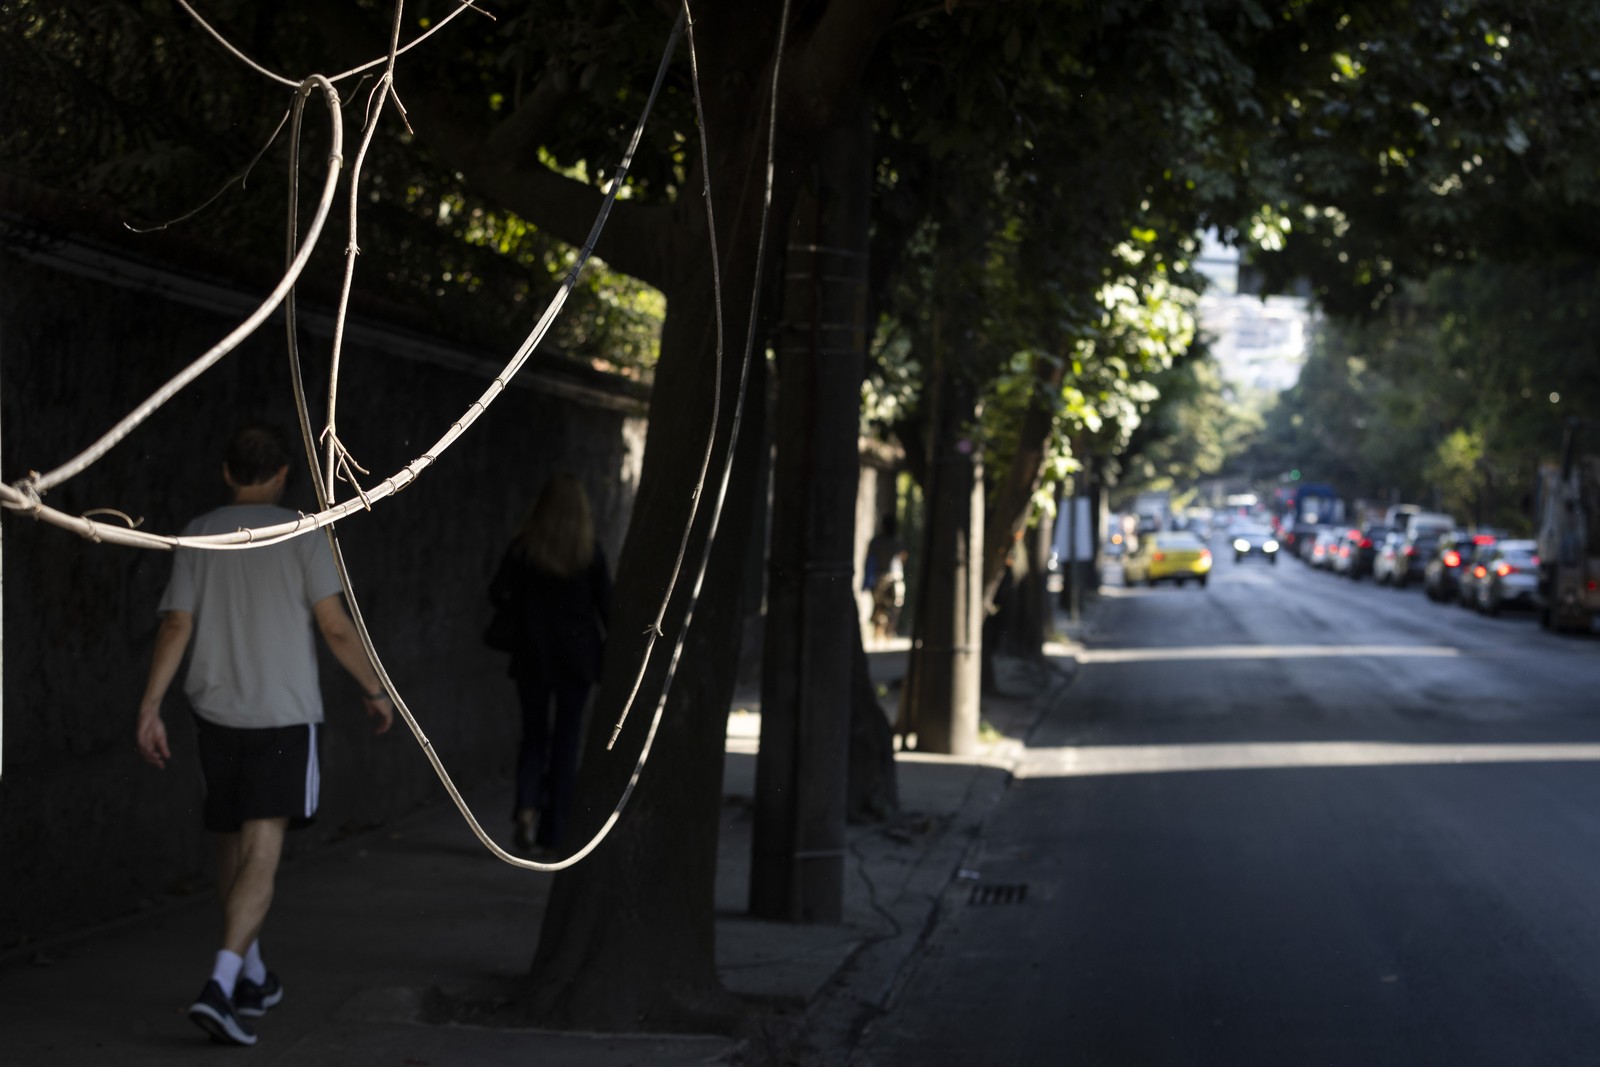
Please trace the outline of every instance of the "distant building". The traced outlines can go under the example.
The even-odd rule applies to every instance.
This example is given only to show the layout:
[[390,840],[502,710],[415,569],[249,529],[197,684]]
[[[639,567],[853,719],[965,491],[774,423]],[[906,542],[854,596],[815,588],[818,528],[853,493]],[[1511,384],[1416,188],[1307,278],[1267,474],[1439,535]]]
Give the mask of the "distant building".
[[1307,298],[1291,295],[1266,297],[1238,294],[1239,250],[1221,245],[1208,233],[1196,267],[1210,282],[1199,303],[1198,314],[1202,331],[1226,381],[1241,388],[1280,392],[1295,385],[1305,358],[1310,311]]

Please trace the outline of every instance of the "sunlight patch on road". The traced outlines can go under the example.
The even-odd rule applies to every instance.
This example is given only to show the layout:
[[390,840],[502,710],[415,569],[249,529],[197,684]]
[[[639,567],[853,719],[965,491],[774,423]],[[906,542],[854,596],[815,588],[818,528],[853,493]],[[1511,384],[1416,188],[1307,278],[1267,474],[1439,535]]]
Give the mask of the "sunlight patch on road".
[[1454,658],[1461,654],[1459,649],[1447,646],[1359,645],[1219,645],[1143,648],[1085,649],[1076,654],[1081,663],[1140,663],[1144,662],[1308,658],[1348,658],[1377,657],[1400,658]]
[[1020,778],[1076,777],[1214,771],[1366,767],[1408,765],[1448,765],[1557,762],[1600,762],[1600,743],[1489,744],[1423,744],[1375,742],[1252,742],[1155,745],[1076,746],[1028,749]]

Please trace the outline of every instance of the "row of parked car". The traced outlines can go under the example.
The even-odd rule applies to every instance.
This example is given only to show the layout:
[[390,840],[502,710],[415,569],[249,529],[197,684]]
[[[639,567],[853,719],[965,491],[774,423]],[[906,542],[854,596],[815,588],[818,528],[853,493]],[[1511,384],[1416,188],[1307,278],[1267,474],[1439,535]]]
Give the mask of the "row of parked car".
[[1461,606],[1493,615],[1508,607],[1534,608],[1539,568],[1535,542],[1490,530],[1469,531],[1438,523],[1414,522],[1405,530],[1376,524],[1359,527],[1327,527],[1297,541],[1298,555],[1312,566],[1356,580],[1370,576],[1376,583],[1401,588],[1420,583],[1429,598],[1439,602],[1455,601]]

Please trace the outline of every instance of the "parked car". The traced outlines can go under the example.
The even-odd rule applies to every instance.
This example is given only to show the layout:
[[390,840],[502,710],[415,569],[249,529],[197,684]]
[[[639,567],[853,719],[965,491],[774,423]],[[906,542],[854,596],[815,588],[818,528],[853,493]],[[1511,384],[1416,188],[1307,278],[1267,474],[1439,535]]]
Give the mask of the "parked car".
[[1127,585],[1144,584],[1154,586],[1157,582],[1171,581],[1181,586],[1192,579],[1205,587],[1212,564],[1212,554],[1197,537],[1186,531],[1170,531],[1143,535],[1124,561],[1124,578]]
[[1483,543],[1483,539],[1493,540],[1489,535],[1457,530],[1442,535],[1433,554],[1425,565],[1423,581],[1424,590],[1429,599],[1442,602],[1454,599],[1457,595],[1462,566],[1471,555],[1475,543]]
[[1399,547],[1404,541],[1404,532],[1393,528],[1377,545],[1374,561],[1373,576],[1377,584],[1392,584]]
[[1276,564],[1281,548],[1277,533],[1269,526],[1239,523],[1234,526],[1231,535],[1231,544],[1234,551],[1235,562],[1240,563],[1251,557],[1265,558],[1268,562]]
[[1337,573],[1355,580],[1372,573],[1378,543],[1390,529],[1380,524],[1374,524],[1361,528],[1352,528],[1341,534],[1332,568]]
[[1425,527],[1410,534],[1393,533],[1384,538],[1384,544],[1373,564],[1373,578],[1402,590],[1412,582],[1421,581],[1424,569],[1438,542],[1438,531]]
[[1508,605],[1533,609],[1536,605],[1539,561],[1537,554],[1537,542],[1530,540],[1505,540],[1498,543],[1484,565],[1487,572],[1477,581],[1477,599],[1479,610],[1492,616]]
[[1336,553],[1340,533],[1338,529],[1324,527],[1317,530],[1314,536],[1308,537],[1311,547],[1308,561],[1312,567],[1319,569],[1330,569],[1332,564],[1332,557],[1329,553]]
[[1295,556],[1308,564],[1312,562],[1317,530],[1311,530],[1302,537],[1291,539],[1288,535],[1290,531],[1280,523],[1274,523],[1279,533],[1280,539]]
[[1431,532],[1437,535],[1441,535],[1457,527],[1457,522],[1450,514],[1438,512],[1419,512],[1408,513],[1398,527],[1408,536],[1414,538],[1426,532]]
[[1463,562],[1459,570],[1457,598],[1458,605],[1466,609],[1477,609],[1480,583],[1488,574],[1487,564],[1496,549],[1496,542],[1492,539],[1486,539],[1471,545],[1467,551],[1463,553]]

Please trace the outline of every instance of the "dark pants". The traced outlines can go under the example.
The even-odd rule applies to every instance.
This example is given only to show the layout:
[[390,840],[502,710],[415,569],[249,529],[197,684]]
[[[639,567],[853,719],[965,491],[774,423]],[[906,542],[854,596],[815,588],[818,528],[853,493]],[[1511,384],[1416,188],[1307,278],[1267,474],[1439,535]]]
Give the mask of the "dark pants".
[[517,684],[522,714],[522,737],[517,766],[516,808],[541,811],[535,844],[548,849],[561,847],[571,815],[581,741],[583,713],[592,683],[587,677],[558,671],[518,677]]

